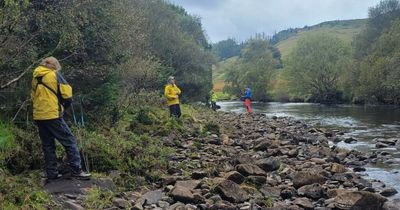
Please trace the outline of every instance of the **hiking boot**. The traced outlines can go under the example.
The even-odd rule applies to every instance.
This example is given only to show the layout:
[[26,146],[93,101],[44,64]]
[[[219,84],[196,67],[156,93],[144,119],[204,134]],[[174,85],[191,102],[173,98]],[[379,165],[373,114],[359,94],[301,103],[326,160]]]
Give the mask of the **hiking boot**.
[[51,177],[47,177],[45,181],[45,184],[55,181],[60,180],[62,178],[63,178],[61,174],[57,174],[56,176]]
[[86,173],[82,171],[78,172],[74,172],[72,173],[72,177],[74,177],[78,179],[86,180],[90,179],[91,175],[90,173]]

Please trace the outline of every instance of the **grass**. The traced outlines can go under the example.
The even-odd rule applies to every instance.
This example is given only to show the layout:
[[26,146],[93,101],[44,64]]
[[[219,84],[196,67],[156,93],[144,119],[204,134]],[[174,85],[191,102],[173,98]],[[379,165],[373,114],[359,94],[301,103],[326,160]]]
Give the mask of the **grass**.
[[343,40],[347,42],[351,42],[354,36],[360,32],[361,28],[344,29],[328,28],[316,28],[318,29],[314,29],[307,31],[301,32],[294,36],[290,38],[277,43],[276,47],[280,50],[282,56],[282,60],[286,60],[287,56],[290,54],[291,50],[295,47],[297,42],[300,38],[308,36],[315,33],[325,32],[326,33],[332,34]]

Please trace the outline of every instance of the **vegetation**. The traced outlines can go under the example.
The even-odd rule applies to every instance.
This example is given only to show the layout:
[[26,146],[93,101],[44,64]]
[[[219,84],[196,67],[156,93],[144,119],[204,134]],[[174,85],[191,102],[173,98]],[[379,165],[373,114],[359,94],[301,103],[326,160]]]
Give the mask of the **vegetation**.
[[310,101],[327,103],[338,102],[341,98],[341,93],[339,89],[339,78],[342,71],[348,65],[350,53],[350,46],[345,44],[344,42],[337,38],[328,34],[318,34],[299,40],[297,45],[288,57],[287,77],[291,88],[290,92],[297,97],[305,98],[309,98]]
[[[183,90],[182,101],[197,101],[205,99],[212,87],[211,67],[215,59],[202,28],[199,18],[188,14],[184,9],[161,0],[130,0],[68,1],[8,0],[0,2],[0,164],[0,197],[1,209],[6,205],[7,209],[54,209],[50,196],[42,191],[41,178],[38,170],[42,169],[43,160],[40,142],[36,128],[31,120],[30,87],[32,71],[44,57],[52,55],[60,60],[62,67],[62,73],[74,89],[76,113],[82,106],[87,127],[72,126],[80,147],[87,154],[91,170],[95,173],[105,174],[111,170],[117,170],[124,176],[115,180],[120,190],[129,190],[137,188],[146,183],[158,181],[168,167],[168,158],[174,154],[174,149],[163,145],[162,137],[171,133],[181,134],[188,132],[200,135],[202,126],[195,125],[196,109],[184,106],[182,119],[178,121],[169,118],[161,92],[168,76],[175,75],[178,85]],[[98,196],[107,198],[108,193],[92,190],[85,206],[90,209],[105,208],[110,200],[104,199],[103,203],[98,203]],[[72,122],[72,117],[68,110],[65,117],[68,122]],[[64,154],[61,146],[57,144],[57,153]]]
[[224,60],[239,55],[241,50],[243,46],[243,42],[242,44],[238,44],[236,40],[231,38],[227,38],[229,39],[223,40],[215,44],[213,44],[213,52],[219,59],[220,60]]
[[272,77],[274,71],[280,63],[280,57],[276,58],[274,56],[274,52],[273,47],[269,44],[268,40],[260,39],[252,39],[245,43],[239,58],[232,65],[225,74],[225,85],[224,90],[230,94],[239,97],[243,95],[244,87],[249,86],[253,91],[253,96],[255,100],[265,101],[269,100],[269,98],[267,90],[270,85]]

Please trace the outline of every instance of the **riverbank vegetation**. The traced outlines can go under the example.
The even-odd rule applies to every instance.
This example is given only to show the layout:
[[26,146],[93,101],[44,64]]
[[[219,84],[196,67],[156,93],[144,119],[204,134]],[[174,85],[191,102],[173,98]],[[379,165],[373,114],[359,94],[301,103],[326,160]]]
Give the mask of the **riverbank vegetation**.
[[[398,81],[399,75],[397,65],[399,61],[397,50],[399,43],[398,39],[399,31],[400,4],[398,0],[383,0],[377,5],[369,9],[369,16],[366,20],[332,21],[301,29],[289,29],[278,33],[271,37],[261,39],[268,43],[271,49],[285,50],[279,53],[279,57],[283,54],[283,65],[278,65],[269,70],[268,81],[262,81],[263,85],[261,89],[256,78],[249,85],[247,69],[254,67],[259,75],[265,75],[265,68],[257,68],[258,64],[264,62],[264,58],[249,62],[243,60],[243,54],[246,44],[230,44],[235,49],[239,46],[243,46],[241,53],[236,55],[238,60],[244,61],[247,70],[240,71],[237,64],[225,71],[224,76],[226,91],[231,93],[231,89],[243,90],[246,85],[253,86],[253,93],[261,92],[253,98],[257,100],[294,101],[303,101],[329,103],[393,104],[399,105],[400,95]],[[232,83],[232,77],[237,81],[243,81],[242,84]],[[269,47],[264,46],[265,51]]]
[[[204,135],[207,131],[207,122],[198,122],[196,115],[207,111],[183,105],[183,115],[181,120],[170,119],[162,94],[168,76],[174,75],[180,88],[184,89],[181,100],[187,102],[204,100],[208,95],[212,85],[211,66],[215,61],[199,18],[188,14],[184,9],[161,0],[116,1],[104,0],[62,1],[11,0],[0,2],[0,164],[0,208],[13,209],[57,209],[50,201],[50,196],[42,190],[41,171],[43,163],[40,139],[31,118],[30,89],[32,71],[43,58],[52,55],[60,60],[62,67],[61,72],[74,89],[75,116],[68,110],[65,117],[68,122],[73,122],[73,117],[77,117],[80,124],[72,127],[81,148],[88,157],[90,168],[96,177],[103,177],[114,170],[122,174],[120,179],[114,181],[117,187],[125,190],[134,189],[147,184],[157,182],[168,167],[167,157],[174,154],[174,145],[177,141],[165,146],[161,138],[170,135]],[[60,157],[65,153],[59,144],[56,149]],[[97,209],[93,203],[85,207]],[[59,158],[61,164],[64,158]]]

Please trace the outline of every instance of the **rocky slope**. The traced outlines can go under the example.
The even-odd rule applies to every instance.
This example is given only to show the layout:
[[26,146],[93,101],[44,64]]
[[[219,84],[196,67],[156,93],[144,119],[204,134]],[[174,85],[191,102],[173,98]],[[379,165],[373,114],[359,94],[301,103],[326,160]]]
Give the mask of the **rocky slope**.
[[[400,201],[385,198],[397,193],[394,189],[386,187],[384,183],[377,180],[367,180],[362,177],[363,166],[377,156],[373,154],[365,154],[355,151],[351,151],[333,146],[329,146],[329,142],[341,137],[334,132],[311,127],[301,121],[285,118],[269,118],[260,114],[247,115],[218,112],[214,119],[218,126],[206,135],[187,135],[171,134],[164,139],[165,145],[176,147],[177,151],[175,155],[171,157],[169,170],[159,183],[155,183],[151,188],[137,192],[126,192],[113,199],[114,207],[107,209],[227,209],[292,209],[361,209],[365,210],[394,209],[400,209]],[[72,209],[83,209],[80,205],[80,200],[86,195],[77,192],[73,194],[62,194],[57,196],[65,207]]]

